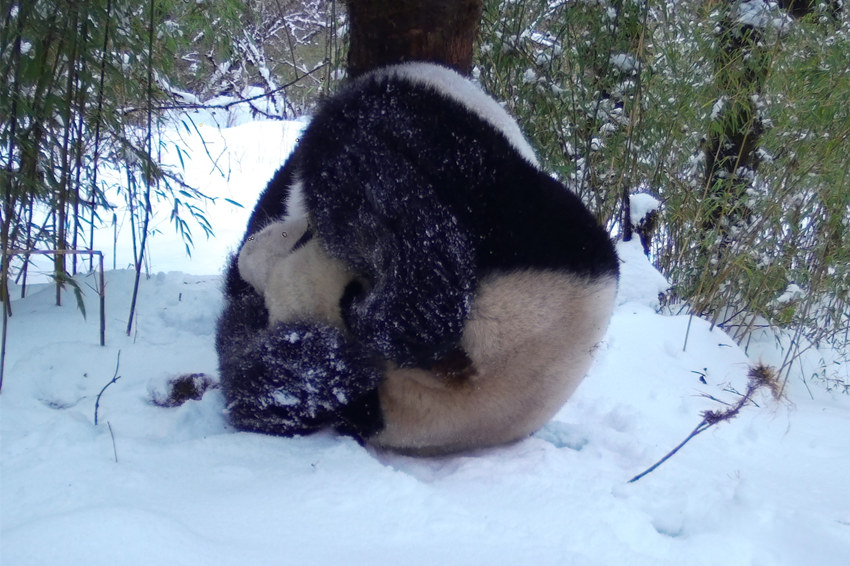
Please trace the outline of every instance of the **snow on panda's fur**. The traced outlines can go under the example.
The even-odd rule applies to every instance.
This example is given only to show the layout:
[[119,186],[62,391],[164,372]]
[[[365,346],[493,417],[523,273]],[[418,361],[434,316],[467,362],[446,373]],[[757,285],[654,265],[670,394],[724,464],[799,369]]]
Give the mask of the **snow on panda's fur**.
[[[558,409],[577,386],[589,366],[592,348],[607,324],[610,313],[595,306],[611,301],[614,288],[595,288],[568,276],[531,271],[491,277],[480,284],[460,344],[468,362],[467,367],[427,369],[398,367],[391,363],[382,364],[386,376],[377,390],[385,428],[366,441],[389,448],[416,453],[438,453],[503,443],[523,438],[543,425]],[[356,277],[343,263],[327,255],[309,231],[306,217],[271,224],[253,236],[243,245],[238,258],[239,273],[265,300],[270,324],[307,320],[343,327],[339,304],[346,288]]]
[[608,237],[577,197],[538,168],[533,152],[508,114],[467,79],[434,64],[412,63],[378,70],[357,80],[322,104],[287,163],[278,171],[256,205],[243,241],[243,255],[260,254],[256,272],[268,277],[282,253],[259,245],[263,229],[280,230],[276,222],[309,222],[314,247],[357,277],[343,289],[338,321],[304,312],[278,320],[274,301],[286,300],[282,292],[260,294],[241,273],[235,257],[227,270],[225,308],[216,331],[222,382],[232,423],[241,428],[291,436],[331,425],[383,446],[418,452],[447,452],[513,440],[538,428],[560,407],[584,375],[610,316],[618,277],[618,261]]

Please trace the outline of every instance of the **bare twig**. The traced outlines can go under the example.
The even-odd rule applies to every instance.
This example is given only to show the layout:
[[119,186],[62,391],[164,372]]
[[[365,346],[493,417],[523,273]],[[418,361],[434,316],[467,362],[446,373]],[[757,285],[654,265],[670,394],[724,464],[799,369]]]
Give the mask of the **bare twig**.
[[96,399],[94,415],[94,423],[97,427],[98,423],[98,412],[99,408],[100,400],[103,394],[108,387],[116,382],[122,377],[118,373],[119,368],[120,364],[120,349],[117,356],[116,368],[113,377],[101,390],[97,396]]
[[118,463],[117,449],[116,447],[115,438],[113,430],[109,421],[107,421],[107,425],[109,430],[112,442],[114,458],[115,462]]
[[702,393],[698,396],[706,398],[717,403],[729,406],[731,404],[727,402],[712,395],[706,393]]
[[712,425],[706,423],[705,418],[681,443],[648,469],[629,480],[629,483],[633,483],[647,475],[653,471],[675,454],[688,442],[697,435]]
[[656,463],[646,470],[630,479],[628,483],[634,483],[653,471],[675,454],[694,437],[711,427],[721,422],[731,420],[736,417],[742,408],[752,401],[752,397],[756,391],[763,387],[768,387],[775,399],[779,399],[781,395],[780,387],[773,369],[761,364],[750,370],[748,374],[748,387],[737,403],[722,411],[704,411],[703,419],[689,435],[678,445]]
[[[241,104],[248,103],[261,99],[270,97],[298,83],[306,77],[309,77],[330,65],[329,61],[325,60],[309,71],[302,71],[305,73],[296,79],[276,88],[260,94],[248,97],[242,97],[229,102],[215,104],[193,103],[180,103],[151,106],[150,109],[158,112],[172,110],[206,110],[217,109],[228,110],[234,106]],[[145,107],[131,107],[123,110],[124,115],[147,110]],[[274,117],[267,114],[266,117]]]

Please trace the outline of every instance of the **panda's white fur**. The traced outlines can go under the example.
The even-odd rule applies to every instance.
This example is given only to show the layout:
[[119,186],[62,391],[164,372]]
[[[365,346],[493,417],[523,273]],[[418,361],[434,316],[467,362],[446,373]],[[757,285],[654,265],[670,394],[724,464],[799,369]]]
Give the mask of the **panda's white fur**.
[[[480,282],[471,314],[462,334],[461,346],[473,365],[468,375],[453,377],[423,369],[399,368],[387,362],[384,381],[378,389],[384,428],[366,441],[381,447],[417,454],[440,454],[510,442],[525,437],[545,424],[571,395],[589,368],[593,351],[607,327],[616,290],[616,278],[586,280],[555,271],[527,270],[491,275]],[[239,274],[264,297],[271,323],[306,319],[342,326],[338,301],[355,275],[325,253],[316,237],[293,249],[309,227],[306,218],[272,223],[245,243],[238,258]]]
[[328,256],[321,248],[317,240],[313,238],[297,248],[293,248],[308,230],[308,220],[303,217],[272,224],[248,239],[243,246],[238,257],[239,274],[263,296],[269,315],[269,324],[299,320],[323,320],[340,327],[342,323],[339,308],[339,300],[346,285],[355,277],[343,263]]
[[379,391],[385,427],[372,441],[378,445],[403,451],[428,454],[451,452],[505,443],[520,439],[539,429],[560,409],[582,380],[590,366],[593,351],[605,332],[616,292],[616,280],[586,282],[555,272],[527,271],[490,277],[480,283],[471,315],[462,337],[462,345],[476,372],[465,380],[447,380],[421,369],[396,369],[388,373]]

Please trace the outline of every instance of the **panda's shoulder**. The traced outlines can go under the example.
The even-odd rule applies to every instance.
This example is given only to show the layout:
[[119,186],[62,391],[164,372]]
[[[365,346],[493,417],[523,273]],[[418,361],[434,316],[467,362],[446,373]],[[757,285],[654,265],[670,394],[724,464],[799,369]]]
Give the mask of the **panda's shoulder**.
[[473,82],[450,69],[433,63],[413,62],[379,68],[356,79],[320,105],[313,119],[325,132],[337,128],[355,136],[352,126],[356,125],[358,129],[376,127],[384,132],[388,126],[402,128],[411,115],[428,118],[430,123],[444,131],[456,128],[468,129],[470,122],[480,122],[482,127],[476,128],[476,132],[504,138],[512,148],[531,164],[538,165],[535,153],[523,135],[515,119],[494,99]]
[[383,80],[405,82],[415,88],[427,91],[447,104],[456,106],[458,110],[471,114],[487,123],[503,136],[525,159],[536,165],[537,160],[533,150],[521,131],[517,122],[495,99],[486,93],[475,83],[451,69],[436,64],[423,62],[411,62],[383,68],[375,71],[373,80]]

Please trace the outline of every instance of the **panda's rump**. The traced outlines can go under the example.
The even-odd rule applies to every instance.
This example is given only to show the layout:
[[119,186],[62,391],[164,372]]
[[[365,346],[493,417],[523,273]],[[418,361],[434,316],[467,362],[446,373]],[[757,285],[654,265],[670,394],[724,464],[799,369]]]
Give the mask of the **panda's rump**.
[[390,371],[379,392],[386,426],[373,440],[375,444],[398,450],[417,453],[442,453],[509,442],[523,437],[538,429],[554,415],[576,388],[589,368],[592,352],[607,327],[616,290],[616,277],[588,279],[551,271],[526,270],[508,274],[491,275],[481,283],[461,342],[475,369],[464,380],[447,380],[429,371],[410,369]]

